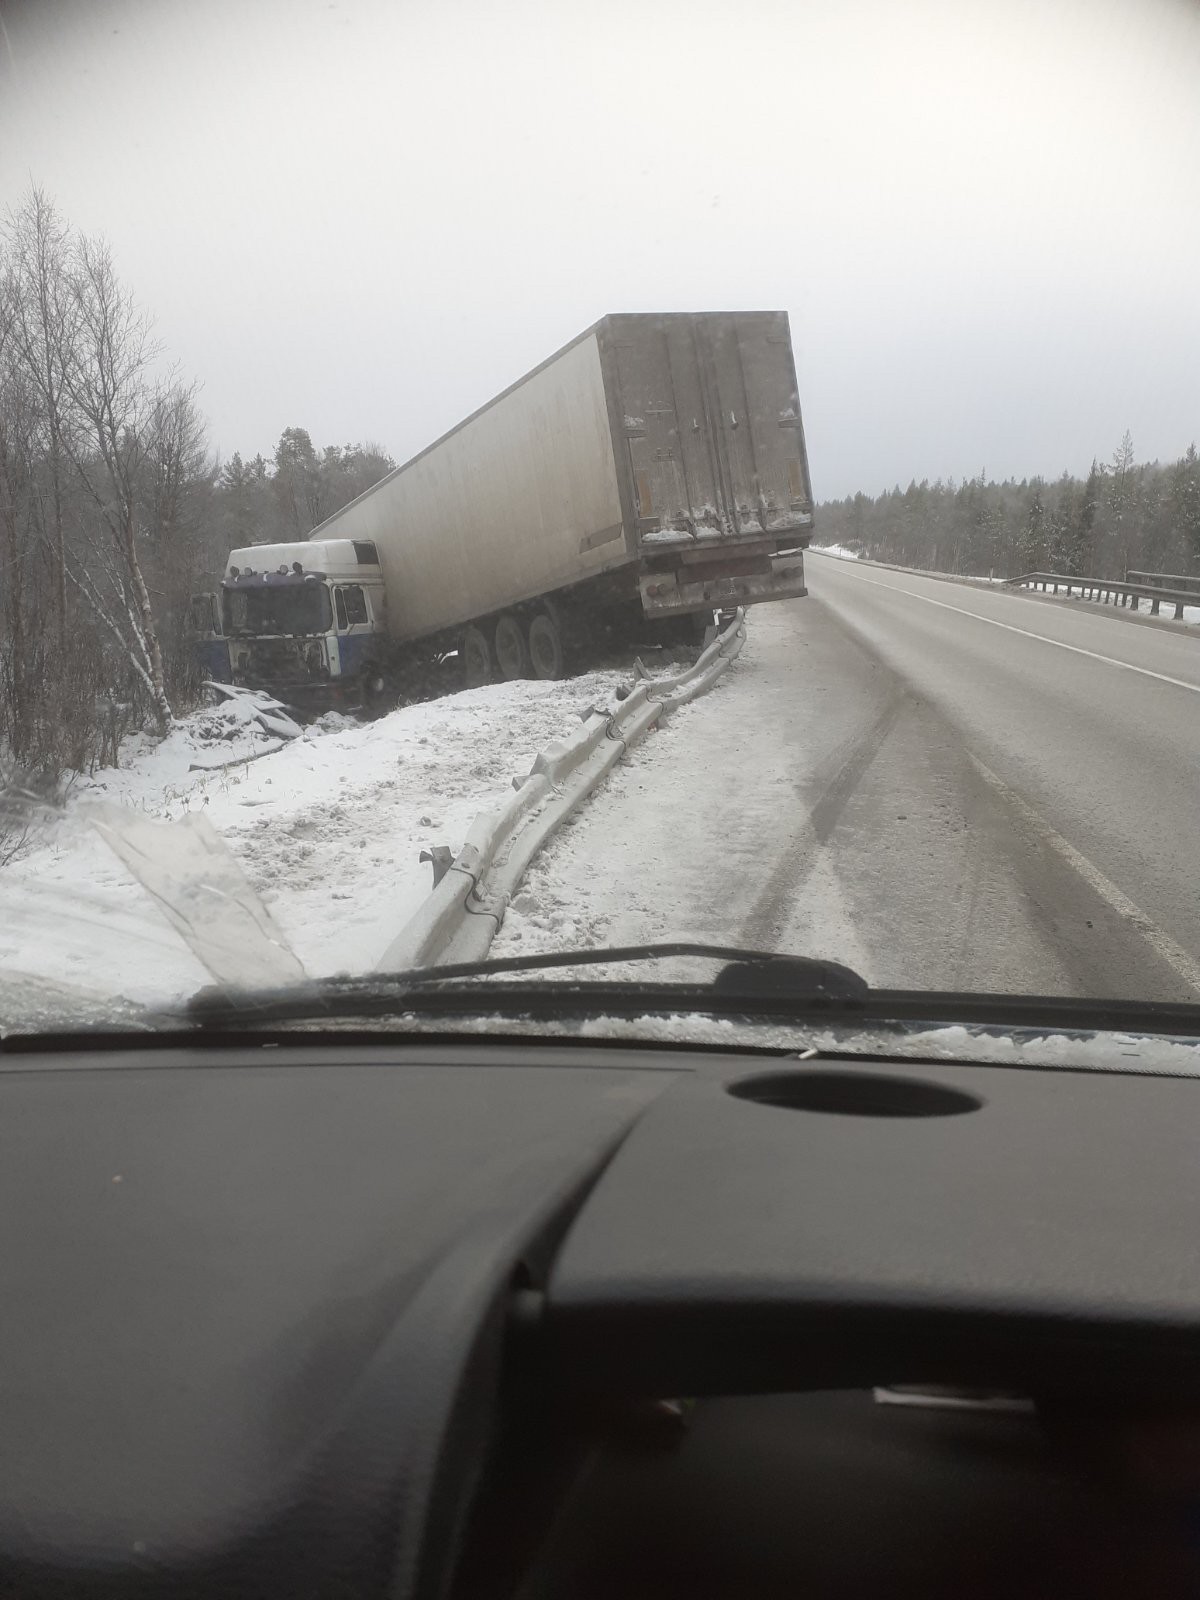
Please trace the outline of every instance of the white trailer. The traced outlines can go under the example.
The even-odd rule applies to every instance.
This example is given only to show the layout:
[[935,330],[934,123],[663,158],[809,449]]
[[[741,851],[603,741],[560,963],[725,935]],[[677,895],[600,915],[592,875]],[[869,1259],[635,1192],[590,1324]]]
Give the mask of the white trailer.
[[[803,551],[812,533],[812,496],[787,315],[780,312],[608,316],[315,529],[307,545],[249,547],[232,553],[224,579],[222,612],[234,679],[301,697],[352,698],[382,691],[405,651],[459,648],[468,684],[527,675],[558,677],[583,656],[598,617],[710,618],[714,610],[804,595]],[[238,596],[265,587],[280,590],[279,604],[239,601]],[[303,627],[286,632],[290,591]],[[327,602],[300,599],[314,584],[329,594]]]

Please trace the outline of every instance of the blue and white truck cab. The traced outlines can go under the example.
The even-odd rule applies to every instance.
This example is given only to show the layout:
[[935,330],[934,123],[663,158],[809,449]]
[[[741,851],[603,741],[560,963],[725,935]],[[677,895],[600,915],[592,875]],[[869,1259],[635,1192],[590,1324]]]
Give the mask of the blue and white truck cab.
[[220,617],[228,655],[228,679],[234,684],[266,689],[287,701],[310,709],[363,702],[364,689],[385,653],[387,644],[385,588],[376,546],[369,540],[334,539],[261,545],[232,550],[221,584]]

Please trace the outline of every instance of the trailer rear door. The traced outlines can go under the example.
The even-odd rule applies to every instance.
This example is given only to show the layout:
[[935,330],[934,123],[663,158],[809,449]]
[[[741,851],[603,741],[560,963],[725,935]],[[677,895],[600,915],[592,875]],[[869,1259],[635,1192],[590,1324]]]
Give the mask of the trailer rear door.
[[621,418],[640,543],[652,545],[685,536],[727,539],[808,527],[811,520],[811,493],[786,313],[611,316],[604,327],[609,371],[617,387],[616,409]]

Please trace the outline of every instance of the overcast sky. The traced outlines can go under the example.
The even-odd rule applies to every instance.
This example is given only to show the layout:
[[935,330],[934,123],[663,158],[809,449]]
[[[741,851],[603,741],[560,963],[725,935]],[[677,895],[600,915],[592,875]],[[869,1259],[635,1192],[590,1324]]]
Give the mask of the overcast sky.
[[268,453],[285,425],[307,426],[316,444],[373,439],[403,460],[606,311],[785,307],[790,311],[815,492],[822,498],[923,477],[1083,472],[1130,428],[1139,459],[1175,457],[1200,436],[1200,8],[1191,0],[791,0],[544,0],[207,0],[0,1],[0,208],[38,181],[74,225],[107,235],[120,268],[186,370],[197,377],[217,448]]

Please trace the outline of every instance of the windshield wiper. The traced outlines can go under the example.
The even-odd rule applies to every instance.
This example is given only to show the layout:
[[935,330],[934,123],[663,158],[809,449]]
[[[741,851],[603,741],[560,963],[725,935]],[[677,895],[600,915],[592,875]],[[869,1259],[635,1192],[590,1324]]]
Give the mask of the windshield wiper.
[[[683,1004],[726,1011],[741,1003],[783,999],[794,1012],[859,1005],[871,991],[863,978],[839,963],[790,954],[692,942],[673,942],[557,951],[350,977],[342,976],[270,990],[244,991],[210,987],[200,990],[187,1002],[185,1017],[201,1026],[214,1028],[320,1018],[375,1017],[413,1011],[463,1015],[536,1000],[538,1012],[563,1014],[586,995],[590,1001],[616,995],[641,1002],[666,996]],[[475,980],[557,969],[654,962],[684,956],[722,963],[714,979],[706,982],[676,982],[651,986],[627,983],[544,982],[499,985]]]

